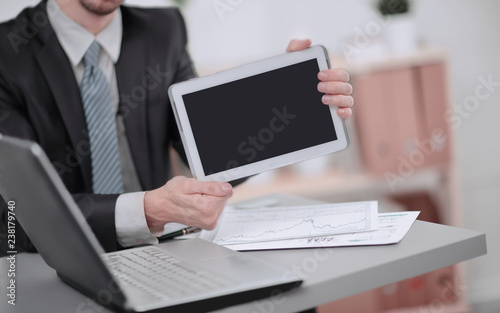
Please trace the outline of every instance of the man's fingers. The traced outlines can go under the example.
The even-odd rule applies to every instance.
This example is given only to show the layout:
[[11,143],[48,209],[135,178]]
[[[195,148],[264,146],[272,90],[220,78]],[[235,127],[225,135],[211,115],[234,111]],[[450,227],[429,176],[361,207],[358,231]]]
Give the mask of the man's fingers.
[[352,112],[351,108],[339,108],[337,111],[337,113],[341,119],[347,120],[352,114]]
[[339,69],[334,69],[332,70],[325,70],[318,73],[318,79],[324,82],[327,81],[335,81],[346,82],[346,84],[349,80],[349,75],[345,70]]
[[327,95],[329,94],[322,96],[322,102],[325,104],[329,105],[333,105],[346,108],[351,107],[354,105],[354,100],[352,96],[340,95]]
[[309,39],[302,40],[294,39],[292,40],[291,40],[288,46],[286,51],[289,52],[297,51],[306,49],[307,48],[311,45],[311,40]]
[[[222,200],[218,200],[214,208],[212,208],[213,212],[212,210],[211,218],[206,220],[207,224],[203,228],[208,230],[212,230],[216,227],[220,217],[226,204],[226,200],[220,201]],[[216,198],[219,199],[221,198]]]
[[349,84],[349,83],[333,81],[328,81],[330,82],[320,82],[318,85],[318,91],[323,93],[335,95],[339,94],[346,95],[350,95],[353,91],[352,85]]

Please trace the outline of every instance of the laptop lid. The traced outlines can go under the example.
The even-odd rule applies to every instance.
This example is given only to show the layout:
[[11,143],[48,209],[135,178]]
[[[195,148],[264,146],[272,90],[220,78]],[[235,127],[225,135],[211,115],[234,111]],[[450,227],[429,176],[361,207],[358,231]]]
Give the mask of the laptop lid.
[[23,140],[0,135],[0,193],[6,201],[15,201],[16,205],[15,213],[16,218],[23,227],[44,260],[48,265],[57,271],[58,275],[63,277],[67,283],[78,282],[78,287],[88,294],[92,294],[97,296],[96,300],[105,305],[113,304],[119,307],[125,307],[126,298],[99,256],[104,252],[81,212],[43,151],[38,144]]

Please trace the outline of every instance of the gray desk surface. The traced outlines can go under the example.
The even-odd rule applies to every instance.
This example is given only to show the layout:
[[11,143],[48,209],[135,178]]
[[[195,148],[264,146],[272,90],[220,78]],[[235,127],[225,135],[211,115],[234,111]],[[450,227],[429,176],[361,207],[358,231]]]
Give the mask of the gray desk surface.
[[[284,294],[224,309],[220,312],[294,312],[313,307],[391,283],[415,276],[477,257],[486,254],[486,241],[484,233],[419,221],[416,221],[404,239],[399,244],[382,246],[328,248],[246,252],[290,269],[303,277],[304,281],[303,286]],[[16,262],[16,306],[8,305],[5,291],[0,293],[0,312],[50,312],[55,313],[69,312],[86,313],[109,312],[59,280],[54,271],[46,265],[38,254],[18,254]],[[4,257],[0,261],[0,289],[6,291],[7,279],[8,261]]]

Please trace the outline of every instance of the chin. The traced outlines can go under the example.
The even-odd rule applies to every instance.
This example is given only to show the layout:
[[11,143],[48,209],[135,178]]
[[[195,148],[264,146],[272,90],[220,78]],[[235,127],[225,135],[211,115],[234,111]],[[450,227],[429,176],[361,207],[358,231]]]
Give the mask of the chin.
[[99,15],[106,15],[111,13],[115,11],[123,2],[123,0],[79,0],[80,4],[88,11],[94,14]]

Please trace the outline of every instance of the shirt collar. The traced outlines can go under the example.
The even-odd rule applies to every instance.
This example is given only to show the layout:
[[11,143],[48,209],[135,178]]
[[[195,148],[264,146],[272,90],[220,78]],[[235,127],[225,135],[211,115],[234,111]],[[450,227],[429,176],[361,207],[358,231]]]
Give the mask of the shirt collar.
[[82,60],[87,50],[95,39],[97,41],[115,63],[116,63],[120,55],[123,26],[122,25],[122,18],[120,9],[119,8],[111,22],[99,33],[95,35],[90,32],[82,26],[74,21],[63,12],[55,0],[48,0],[47,5],[47,9],[49,20],[56,34],[61,45],[65,51],[69,59],[73,66],[77,66]]

